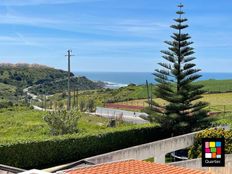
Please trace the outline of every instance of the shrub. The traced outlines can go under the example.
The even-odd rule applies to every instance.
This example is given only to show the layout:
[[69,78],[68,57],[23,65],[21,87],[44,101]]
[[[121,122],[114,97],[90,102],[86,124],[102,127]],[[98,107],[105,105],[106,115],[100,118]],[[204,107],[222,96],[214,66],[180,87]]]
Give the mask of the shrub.
[[86,105],[88,111],[90,112],[94,112],[95,110],[95,104],[93,99],[89,99],[87,103],[87,107]]
[[161,128],[150,125],[146,126],[139,126],[136,128],[131,129],[131,128],[112,129],[111,131],[101,134],[76,135],[78,134],[52,137],[53,139],[22,142],[16,142],[12,144],[0,144],[0,164],[3,164],[27,169],[34,168],[44,168],[66,163],[76,161],[88,157],[112,151],[124,148],[157,140],[167,137],[165,133]]
[[0,109],[5,108],[12,107],[13,105],[14,104],[10,101],[0,101]]
[[108,124],[107,127],[116,127],[116,120],[115,119],[111,119]]
[[133,87],[137,85],[133,83],[131,83],[128,85],[129,87],[132,86]]
[[83,100],[81,100],[79,105],[81,113],[82,112],[86,111],[85,110],[85,101]]
[[59,111],[49,112],[44,118],[44,119],[47,123],[49,125],[51,134],[54,135],[61,135],[75,133],[78,131],[77,126],[78,119],[80,118],[80,113],[77,112],[73,110],[69,111],[63,110],[57,110]]
[[217,129],[217,128],[213,129],[208,129],[199,133],[195,136],[195,139],[194,143],[190,148],[188,154],[189,158],[199,158],[203,155],[201,153],[202,151],[202,138],[220,138],[224,137],[225,139],[225,153],[228,154],[232,153],[232,131],[230,130],[225,130],[221,128]]

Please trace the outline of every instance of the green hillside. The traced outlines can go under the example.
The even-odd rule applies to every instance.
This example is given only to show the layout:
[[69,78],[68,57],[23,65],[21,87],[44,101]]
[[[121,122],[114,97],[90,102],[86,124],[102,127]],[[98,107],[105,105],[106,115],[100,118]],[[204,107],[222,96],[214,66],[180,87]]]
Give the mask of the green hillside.
[[[44,84],[35,86],[29,90],[34,94],[45,94],[49,95],[57,93],[61,93],[67,91],[67,85],[68,81],[67,78],[65,79],[56,81],[46,82]],[[79,88],[77,89],[79,90],[90,90],[103,88],[106,85],[102,82],[96,82],[92,81],[87,78],[83,76],[84,77],[75,77],[71,78],[70,86],[72,90]]]
[[[35,94],[52,94],[66,92],[67,90],[67,82],[68,72],[66,71],[53,68],[41,65],[33,64],[0,64],[0,108],[4,108],[12,105],[13,104],[21,104],[29,101],[28,100],[23,93],[23,89],[32,86],[31,91]],[[90,80],[85,77],[74,77],[74,73],[71,73],[71,89],[77,88],[80,90],[101,89],[105,84],[102,82],[94,82]]]
[[231,92],[232,90],[232,80],[218,80],[210,79],[212,80],[208,80],[196,82],[194,83],[204,85],[204,90],[208,92],[209,93],[214,93],[227,92]]
[[[123,101],[127,100],[138,99],[147,98],[147,89],[145,85],[133,86],[134,85],[126,87],[125,87],[114,90],[112,90],[111,94],[113,95],[109,97],[108,100],[113,102],[118,101]],[[207,93],[220,93],[231,92],[232,90],[232,80],[204,80],[206,81],[193,82],[196,84],[200,84],[204,86],[203,90],[204,89]],[[154,85],[152,88],[152,91],[154,98],[155,96],[156,90]],[[150,85],[149,89],[151,87]]]
[[[87,100],[91,98],[95,101],[96,105],[101,106],[106,102],[119,102],[133,100],[142,99],[146,99],[147,97],[147,90],[145,85],[140,85],[136,86],[134,85],[130,85],[126,87],[122,87],[118,89],[102,89],[91,91],[84,91],[79,93],[79,100],[87,101]],[[195,84],[200,84],[204,85],[204,90],[208,93],[225,93],[224,97],[230,95],[226,92],[231,92],[232,90],[232,80],[205,80],[207,81],[203,81],[195,82]],[[63,95],[61,94],[63,93],[58,93],[49,99],[53,100],[51,101],[61,102],[65,103],[67,97]],[[155,89],[155,84],[152,89],[153,97],[154,100],[156,98],[155,94],[156,90]],[[213,101],[211,101],[206,100],[211,103]],[[215,106],[218,103],[214,103]],[[212,100],[212,98],[209,99]]]
[[[52,81],[58,79],[66,78],[68,74],[66,71],[56,69],[41,65],[33,64],[32,65],[28,64],[0,64],[0,83],[2,83],[14,86],[21,89],[31,85],[43,83],[48,81]],[[75,76],[72,73],[71,76]]]
[[16,87],[11,85],[3,84],[5,83],[0,83],[0,93],[1,99],[2,99],[8,96],[13,94],[14,95],[16,91]]
[[16,92],[17,91],[15,86],[8,85],[6,84],[0,83],[0,108],[2,108],[6,107],[11,106],[13,101],[17,101],[17,97]]

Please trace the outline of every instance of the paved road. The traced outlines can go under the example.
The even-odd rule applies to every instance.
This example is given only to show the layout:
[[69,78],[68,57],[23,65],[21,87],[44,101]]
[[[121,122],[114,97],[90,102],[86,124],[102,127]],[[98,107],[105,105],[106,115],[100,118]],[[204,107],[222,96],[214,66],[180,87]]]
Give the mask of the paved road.
[[123,110],[107,108],[101,107],[97,107],[96,110],[95,115],[101,116],[106,118],[115,119],[120,119],[126,122],[137,124],[140,124],[149,123],[149,121],[143,119],[139,116],[147,117],[149,116],[145,113],[138,112],[134,112]]
[[55,110],[52,109],[46,109],[46,110],[43,108],[35,105],[31,106],[35,109],[33,110],[45,111],[49,111],[50,112]]
[[[42,102],[42,100],[38,98],[38,96],[34,94],[29,92],[29,90],[30,88],[42,85],[43,84],[39,84],[37,85],[30,86],[28,87],[23,89],[23,92],[27,94],[29,96],[34,100],[41,102]],[[59,79],[54,81],[54,82],[58,82],[68,79],[66,78],[64,79]],[[46,95],[46,97],[45,95],[46,99],[51,96],[54,96],[52,95]]]
[[[28,97],[29,95],[32,99],[33,100],[40,102],[42,102],[42,100],[38,98],[38,96],[29,92],[29,89],[33,87],[31,86],[29,87],[28,87],[24,89],[23,88],[23,92],[27,94]],[[47,109],[45,110],[44,108],[34,105],[31,106],[36,110],[43,111],[54,111],[51,109]],[[45,96],[47,100],[48,96],[48,95]]]
[[38,96],[29,92],[29,89],[33,87],[31,86],[29,87],[28,87],[24,89],[23,88],[23,92],[27,94],[27,96],[29,96],[34,100],[41,102],[42,102],[42,100],[38,98]]

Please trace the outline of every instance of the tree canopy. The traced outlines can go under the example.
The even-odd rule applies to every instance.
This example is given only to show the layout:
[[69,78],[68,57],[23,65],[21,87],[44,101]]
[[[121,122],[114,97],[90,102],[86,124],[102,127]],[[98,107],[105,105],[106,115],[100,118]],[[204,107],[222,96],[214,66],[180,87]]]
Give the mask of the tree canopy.
[[190,46],[193,44],[193,43],[189,34],[183,31],[189,26],[186,23],[187,19],[183,17],[184,13],[182,4],[178,5],[178,9],[179,8],[177,12],[178,18],[174,19],[175,24],[170,26],[175,31],[171,37],[173,39],[164,43],[168,45],[168,49],[160,52],[163,54],[162,58],[166,61],[159,63],[161,69],[156,69],[154,73],[156,83],[157,81],[156,97],[160,98],[166,101],[167,105],[161,105],[154,102],[152,107],[156,112],[157,117],[156,118],[161,125],[171,131],[172,133],[177,134],[187,132],[197,129],[206,124],[202,124],[206,119],[207,115],[207,111],[204,109],[207,105],[207,103],[199,101],[198,99],[202,98],[202,94],[205,92],[202,89],[203,85],[199,85],[192,83],[202,76],[197,73],[201,70],[196,68],[196,64],[193,62],[196,58],[192,56],[194,53],[194,48]]

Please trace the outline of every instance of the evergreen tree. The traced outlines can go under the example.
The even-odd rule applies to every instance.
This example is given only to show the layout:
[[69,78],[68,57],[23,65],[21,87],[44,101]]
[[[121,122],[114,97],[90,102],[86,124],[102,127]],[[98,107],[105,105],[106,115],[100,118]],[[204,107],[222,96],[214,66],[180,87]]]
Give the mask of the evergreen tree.
[[192,131],[200,128],[206,124],[207,111],[204,109],[207,105],[207,103],[197,100],[203,97],[201,96],[204,92],[202,89],[202,85],[193,84],[194,81],[201,77],[201,75],[197,74],[200,70],[195,68],[196,65],[192,61],[196,58],[192,56],[194,53],[193,49],[190,45],[194,43],[188,40],[192,37],[188,34],[182,31],[188,27],[188,25],[184,23],[188,20],[181,17],[184,13],[182,10],[183,4],[178,5],[179,9],[176,13],[179,17],[173,20],[177,23],[170,27],[176,31],[171,37],[173,41],[164,41],[168,46],[168,50],[164,51],[161,51],[165,60],[165,62],[158,64],[163,68],[155,70],[154,74],[157,85],[156,93],[157,97],[162,99],[166,101],[166,105],[161,105],[157,103],[153,102],[153,108],[156,111],[157,119],[163,127],[175,134],[178,134]]

